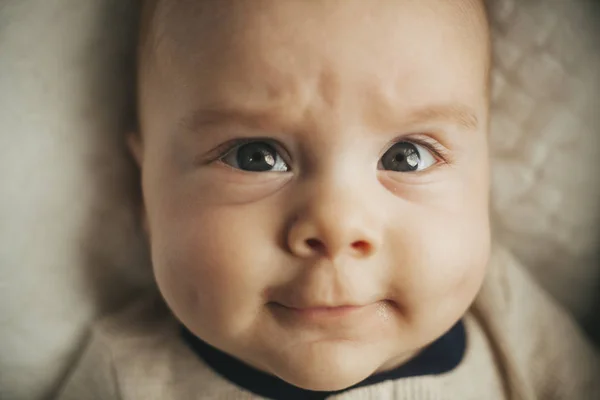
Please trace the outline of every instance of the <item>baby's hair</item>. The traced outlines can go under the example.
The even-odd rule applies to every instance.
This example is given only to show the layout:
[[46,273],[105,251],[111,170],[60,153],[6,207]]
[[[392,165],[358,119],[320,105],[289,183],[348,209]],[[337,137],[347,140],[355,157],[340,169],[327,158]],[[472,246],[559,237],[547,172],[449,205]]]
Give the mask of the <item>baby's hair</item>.
[[136,101],[135,134],[142,134],[143,130],[141,124],[140,106],[141,106],[141,89],[143,82],[143,77],[146,72],[146,68],[152,63],[153,45],[155,34],[157,14],[157,8],[161,0],[139,0],[140,18],[139,23],[138,40],[136,52]]
[[138,70],[143,64],[145,55],[149,50],[147,49],[152,37],[155,23],[156,9],[160,0],[140,0],[141,5],[139,37],[137,50],[138,64]]

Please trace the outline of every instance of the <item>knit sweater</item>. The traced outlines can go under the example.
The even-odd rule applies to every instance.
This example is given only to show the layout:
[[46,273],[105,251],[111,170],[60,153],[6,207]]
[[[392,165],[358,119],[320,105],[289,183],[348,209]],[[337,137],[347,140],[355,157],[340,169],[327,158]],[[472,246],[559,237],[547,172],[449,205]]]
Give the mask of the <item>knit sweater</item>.
[[[443,400],[448,399],[472,400],[529,399],[556,400],[600,400],[600,354],[585,339],[570,316],[543,292],[510,254],[498,246],[494,246],[487,275],[479,295],[463,319],[467,337],[467,346],[463,359],[456,368],[442,374],[418,376],[386,381],[350,390],[330,396],[330,400],[403,399]],[[183,342],[178,323],[159,298],[142,301],[120,313],[101,320],[93,329],[89,344],[58,396],[58,400],[139,400],[256,399],[260,397],[236,385],[214,371]]]

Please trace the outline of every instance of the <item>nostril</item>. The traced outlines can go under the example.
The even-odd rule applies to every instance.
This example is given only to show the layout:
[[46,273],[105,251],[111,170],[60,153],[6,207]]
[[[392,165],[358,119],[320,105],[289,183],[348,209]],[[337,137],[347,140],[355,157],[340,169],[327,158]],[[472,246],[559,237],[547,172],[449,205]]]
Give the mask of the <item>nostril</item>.
[[307,246],[312,250],[317,252],[322,253],[325,251],[325,246],[320,240],[316,239],[307,239],[306,242]]
[[352,243],[352,248],[362,254],[365,254],[371,251],[371,246],[367,241],[361,240],[359,240]]
[[[311,238],[304,241],[306,247],[311,253],[316,254],[324,255],[335,256],[335,254],[328,254],[329,251],[333,251],[336,254],[338,250],[342,252],[342,248],[338,249],[331,249],[322,241],[316,238]],[[373,245],[368,241],[362,240],[358,240],[351,243],[349,247],[357,255],[362,256],[366,256],[370,254],[373,250]]]

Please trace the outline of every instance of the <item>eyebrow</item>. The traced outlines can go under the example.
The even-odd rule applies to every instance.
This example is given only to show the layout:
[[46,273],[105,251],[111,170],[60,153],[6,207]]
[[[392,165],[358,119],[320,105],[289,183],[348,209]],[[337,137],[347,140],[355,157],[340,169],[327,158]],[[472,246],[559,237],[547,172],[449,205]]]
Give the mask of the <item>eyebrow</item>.
[[477,130],[479,126],[479,120],[475,112],[472,108],[465,105],[456,103],[457,104],[445,104],[428,106],[412,111],[405,120],[410,125],[418,125],[433,121],[449,122],[454,124],[467,130]]
[[184,117],[179,121],[178,125],[186,131],[196,132],[207,127],[224,123],[229,124],[237,124],[254,128],[264,128],[280,126],[282,121],[274,116],[268,109],[258,109],[227,107],[211,107],[209,108],[201,108]]
[[[211,107],[198,109],[180,120],[178,125],[186,131],[195,132],[212,125],[227,124],[237,124],[258,129],[280,128],[286,125],[282,119],[275,116],[269,109],[225,107]],[[443,104],[428,106],[414,110],[401,118],[401,124],[411,126],[423,125],[428,122],[436,121],[454,124],[466,130],[473,131],[477,130],[479,126],[479,120],[472,108],[462,104]]]

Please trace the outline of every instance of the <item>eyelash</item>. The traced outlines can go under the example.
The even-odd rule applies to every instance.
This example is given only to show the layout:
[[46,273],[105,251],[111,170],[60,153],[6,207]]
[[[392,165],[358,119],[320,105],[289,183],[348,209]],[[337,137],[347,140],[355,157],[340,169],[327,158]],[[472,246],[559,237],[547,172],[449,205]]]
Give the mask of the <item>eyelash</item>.
[[[406,142],[417,144],[425,148],[432,153],[435,158],[440,162],[446,164],[451,162],[451,155],[447,148],[436,140],[428,136],[422,135],[415,137],[400,137],[388,143],[384,150],[378,157],[381,158],[385,152],[397,143]],[[230,140],[218,146],[209,152],[202,163],[204,165],[219,161],[234,149],[248,143],[264,141],[273,145],[277,151],[282,151],[282,146],[272,139],[264,137],[254,137],[252,138],[239,138]],[[286,163],[290,161],[287,152],[283,151],[284,154],[280,154]]]
[[[220,160],[224,157],[230,152],[237,147],[239,147],[245,144],[256,142],[266,142],[272,144],[274,148],[278,151],[282,150],[281,146],[277,144],[277,142],[272,139],[263,137],[255,137],[251,138],[239,138],[230,140],[218,146],[209,152],[202,164],[209,164]],[[282,156],[286,162],[290,162],[287,158],[287,154],[284,150],[284,154]]]
[[438,141],[429,136],[423,135],[416,135],[418,136],[406,137],[401,137],[394,140],[388,143],[384,150],[380,155],[380,159],[385,152],[393,146],[398,143],[405,142],[416,144],[421,146],[425,148],[433,154],[433,155],[438,161],[440,163],[448,164],[452,162],[450,151]]

